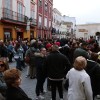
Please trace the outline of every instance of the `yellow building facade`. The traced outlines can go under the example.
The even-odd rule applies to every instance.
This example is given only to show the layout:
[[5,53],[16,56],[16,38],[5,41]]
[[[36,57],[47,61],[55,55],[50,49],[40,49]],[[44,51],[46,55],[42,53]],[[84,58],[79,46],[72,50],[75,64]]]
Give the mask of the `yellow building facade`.
[[36,26],[30,28],[30,30],[28,30],[26,29],[27,25],[27,24],[18,23],[16,22],[17,23],[11,22],[13,21],[7,22],[10,20],[1,20],[0,25],[0,39],[5,41],[8,40],[6,41],[11,40],[18,40],[19,36],[22,40],[28,39],[29,40],[32,38],[36,38]]
[[[18,40],[16,39],[21,38],[22,40],[24,39],[26,39],[30,40],[32,38],[36,38],[36,33],[37,35],[36,31],[37,23],[36,18],[37,20],[37,0],[27,0],[29,1],[25,0],[1,0],[0,3],[1,4],[0,7],[0,39],[5,41],[10,40]],[[28,22],[30,22],[30,23],[28,26]],[[29,29],[26,28],[29,26],[29,28]]]

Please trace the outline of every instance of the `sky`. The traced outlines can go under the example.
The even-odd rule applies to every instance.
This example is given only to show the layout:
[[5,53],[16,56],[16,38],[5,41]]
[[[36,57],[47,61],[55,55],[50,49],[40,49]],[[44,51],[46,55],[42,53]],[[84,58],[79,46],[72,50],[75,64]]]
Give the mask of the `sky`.
[[71,17],[75,17],[76,19],[76,24],[80,24],[95,23],[100,23],[100,0],[53,0],[53,8],[57,8],[62,14],[63,15],[65,15]]

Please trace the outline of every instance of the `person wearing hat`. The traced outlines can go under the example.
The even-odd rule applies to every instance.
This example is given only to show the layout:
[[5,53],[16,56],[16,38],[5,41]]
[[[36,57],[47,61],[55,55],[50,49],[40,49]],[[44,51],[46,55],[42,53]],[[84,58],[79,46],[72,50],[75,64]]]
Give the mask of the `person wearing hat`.
[[48,43],[46,44],[46,48],[48,52],[52,50],[51,49],[52,44]]
[[58,48],[60,46],[60,42],[55,42],[55,45],[58,45]]

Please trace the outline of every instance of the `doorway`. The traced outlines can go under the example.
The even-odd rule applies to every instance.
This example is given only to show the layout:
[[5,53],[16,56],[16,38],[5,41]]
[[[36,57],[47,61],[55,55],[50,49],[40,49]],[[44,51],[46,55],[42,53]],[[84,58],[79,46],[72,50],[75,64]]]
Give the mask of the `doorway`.
[[20,37],[20,39],[23,39],[23,32],[17,32],[17,41]]

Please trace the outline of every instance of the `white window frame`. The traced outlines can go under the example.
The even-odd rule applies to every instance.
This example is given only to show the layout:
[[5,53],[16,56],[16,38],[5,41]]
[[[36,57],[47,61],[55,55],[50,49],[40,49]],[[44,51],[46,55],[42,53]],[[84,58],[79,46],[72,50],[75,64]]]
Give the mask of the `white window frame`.
[[23,14],[23,4],[20,2],[18,2],[18,6],[17,10],[18,8],[18,13],[21,14]]
[[49,10],[48,9],[48,4],[49,3],[45,2],[45,11]]
[[22,16],[23,12],[23,3],[22,2],[18,2],[18,7],[17,5],[18,13],[18,21],[24,21],[23,14]]
[[42,24],[42,16],[39,16],[39,26],[43,25]]
[[47,18],[45,16],[44,21],[44,26],[47,27]]

